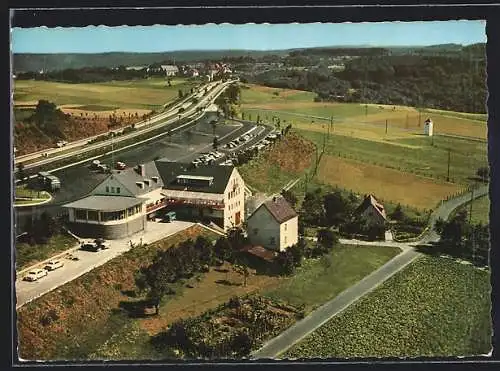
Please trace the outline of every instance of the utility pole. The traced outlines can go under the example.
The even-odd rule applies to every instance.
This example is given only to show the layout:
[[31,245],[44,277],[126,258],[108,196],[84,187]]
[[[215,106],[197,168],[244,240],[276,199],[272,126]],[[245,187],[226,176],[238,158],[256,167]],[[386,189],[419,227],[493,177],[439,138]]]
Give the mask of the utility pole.
[[448,152],[448,158],[447,175],[447,182],[449,182],[450,178],[450,164],[451,154],[451,150],[449,147]]

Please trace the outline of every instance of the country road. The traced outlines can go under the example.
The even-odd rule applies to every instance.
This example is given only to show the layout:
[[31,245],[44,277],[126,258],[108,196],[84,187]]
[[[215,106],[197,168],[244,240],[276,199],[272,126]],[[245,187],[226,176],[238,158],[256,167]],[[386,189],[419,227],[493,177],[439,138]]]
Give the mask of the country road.
[[[265,344],[251,355],[251,359],[260,359],[264,358],[275,359],[295,344],[317,329],[333,317],[341,312],[383,283],[388,279],[418,258],[421,254],[414,249],[415,246],[439,241],[439,236],[434,230],[435,222],[440,218],[446,220],[454,210],[470,201],[472,196],[471,192],[443,202],[432,214],[429,221],[429,228],[418,241],[406,244],[391,242],[369,242],[353,240],[341,240],[342,243],[361,245],[376,245],[385,246],[393,244],[397,244],[403,251],[384,265],[341,293],[337,296]],[[488,185],[483,185],[474,190],[473,197],[474,199],[488,194],[489,189]]]

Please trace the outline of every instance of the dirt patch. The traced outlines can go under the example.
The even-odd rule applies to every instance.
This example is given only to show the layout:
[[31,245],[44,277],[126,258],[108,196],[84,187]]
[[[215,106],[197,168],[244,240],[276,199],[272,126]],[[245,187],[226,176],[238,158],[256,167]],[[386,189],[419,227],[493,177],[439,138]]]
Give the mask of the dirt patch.
[[[226,263],[222,268],[229,269],[229,273],[219,272],[212,268],[210,272],[205,275],[201,281],[196,283],[194,288],[186,288],[181,296],[175,298],[164,305],[159,314],[161,315],[142,319],[140,325],[145,330],[151,335],[157,334],[170,324],[182,318],[195,317],[227,301],[233,296],[246,294],[274,288],[283,282],[287,278],[251,274],[247,279],[247,286],[243,287],[243,278],[238,273],[233,272],[230,264]],[[221,284],[225,279],[234,284],[232,285]]]
[[360,163],[327,155],[323,157],[319,169],[318,179],[327,184],[337,185],[343,188],[350,189],[358,193],[365,194],[370,193],[375,195],[379,199],[410,206],[420,209],[431,209],[435,208],[437,203],[448,195],[455,193],[461,189],[457,185],[446,183],[438,183],[431,179],[418,176],[379,166]]
[[283,138],[274,146],[272,150],[267,153],[266,158],[268,162],[276,164],[283,170],[288,172],[301,173],[309,167],[315,150],[314,144],[295,134],[291,133]]

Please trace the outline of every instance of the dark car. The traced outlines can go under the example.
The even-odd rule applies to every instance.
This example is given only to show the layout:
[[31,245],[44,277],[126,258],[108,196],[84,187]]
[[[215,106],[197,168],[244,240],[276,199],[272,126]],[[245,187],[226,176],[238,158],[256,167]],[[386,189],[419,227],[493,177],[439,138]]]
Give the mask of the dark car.
[[83,243],[80,248],[80,249],[84,251],[97,252],[100,250],[100,246],[96,244],[88,243]]

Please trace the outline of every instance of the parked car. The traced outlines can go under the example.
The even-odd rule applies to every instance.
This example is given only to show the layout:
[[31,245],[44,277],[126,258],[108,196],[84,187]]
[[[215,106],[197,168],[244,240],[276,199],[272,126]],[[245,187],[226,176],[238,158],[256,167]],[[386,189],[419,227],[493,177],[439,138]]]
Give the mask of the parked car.
[[63,261],[59,260],[52,260],[47,263],[46,262],[45,269],[48,271],[52,271],[59,268],[63,267],[64,265]]
[[34,269],[30,271],[29,271],[27,275],[24,278],[24,280],[33,282],[38,280],[39,279],[44,277],[47,276],[48,272],[46,269]]
[[116,169],[120,170],[124,170],[126,168],[126,164],[122,162],[120,162],[120,161],[116,163]]
[[110,243],[105,240],[101,238],[98,238],[94,240],[94,244],[99,248],[104,249],[109,249],[110,247]]
[[82,243],[80,249],[84,251],[97,252],[101,249],[99,245],[94,244],[96,243],[85,242],[87,243]]

